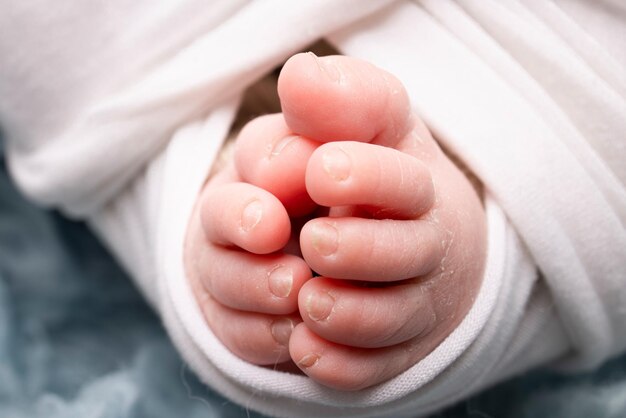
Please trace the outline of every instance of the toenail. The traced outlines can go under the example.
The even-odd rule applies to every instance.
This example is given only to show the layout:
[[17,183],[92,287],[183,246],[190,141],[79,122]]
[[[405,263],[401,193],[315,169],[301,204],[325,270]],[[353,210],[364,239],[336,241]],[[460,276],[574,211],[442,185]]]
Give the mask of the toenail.
[[269,272],[268,281],[269,288],[272,294],[280,298],[285,298],[289,296],[291,292],[293,284],[293,272],[291,268],[284,266],[278,266]]
[[335,300],[330,294],[318,292],[309,295],[306,299],[305,304],[305,308],[310,318],[315,321],[321,321],[327,319],[331,313],[335,304]]
[[319,359],[320,358],[318,355],[314,354],[308,354],[304,356],[297,362],[298,366],[305,368],[309,368],[315,365]]
[[340,181],[346,180],[349,177],[351,169],[351,162],[349,157],[342,149],[335,147],[324,153],[322,160],[323,168],[326,173],[335,180]]
[[273,159],[272,158],[277,156],[292,142],[296,139],[296,136],[291,135],[280,139],[273,144],[271,149],[270,152],[269,159]]
[[339,68],[332,60],[327,58],[321,59],[311,52],[307,54],[314,62],[322,75],[327,78],[331,81],[341,83],[344,79],[343,75]]
[[245,206],[242,212],[241,219],[241,227],[246,233],[252,229],[260,222],[262,215],[262,203],[258,200],[253,200]]
[[271,333],[276,342],[284,346],[288,345],[290,337],[294,327],[293,322],[287,318],[284,318],[273,321],[271,325]]
[[318,59],[319,62],[322,69],[323,74],[330,80],[334,82],[341,83],[345,80],[339,66],[327,59],[323,60]]
[[328,223],[320,222],[314,224],[311,230],[312,238],[312,245],[317,252],[323,256],[329,256],[335,253],[338,247],[338,232],[336,228]]

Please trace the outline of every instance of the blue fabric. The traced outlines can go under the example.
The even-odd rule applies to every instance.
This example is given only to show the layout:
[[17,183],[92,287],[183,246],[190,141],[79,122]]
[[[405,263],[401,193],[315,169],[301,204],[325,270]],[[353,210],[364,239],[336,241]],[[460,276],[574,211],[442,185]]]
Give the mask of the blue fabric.
[[[2,160],[0,139],[0,416],[13,418],[92,417],[112,418],[131,417],[167,418],[174,417],[261,417],[222,398],[203,386],[184,364],[170,343],[159,320],[143,301],[126,276],[83,224],[69,221],[55,213],[40,209],[22,199],[9,180]],[[542,373],[535,373],[509,382],[436,415],[440,418],[465,417],[521,418],[542,417],[584,418],[595,417],[626,418],[626,356],[607,364],[595,373],[568,378]]]

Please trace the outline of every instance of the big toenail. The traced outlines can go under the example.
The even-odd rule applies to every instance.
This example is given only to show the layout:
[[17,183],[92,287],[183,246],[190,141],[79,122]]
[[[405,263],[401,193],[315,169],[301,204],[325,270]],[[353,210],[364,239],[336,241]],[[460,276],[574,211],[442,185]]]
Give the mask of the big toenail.
[[290,319],[286,318],[282,318],[274,321],[271,325],[271,333],[276,342],[284,346],[288,345],[290,337],[294,327],[293,323]]
[[335,300],[329,293],[311,293],[306,299],[305,304],[305,308],[310,318],[315,321],[321,321],[327,319],[331,313],[335,304]]
[[351,161],[347,154],[339,148],[334,147],[324,153],[322,159],[323,168],[326,173],[335,180],[340,181],[346,180],[349,177],[351,169]]
[[293,273],[292,269],[286,266],[278,266],[269,272],[268,281],[269,288],[272,294],[280,298],[285,298],[289,296],[291,292],[293,284]]
[[322,256],[329,256],[335,253],[338,247],[338,230],[333,226],[324,222],[316,222],[311,230],[313,248]]
[[344,78],[340,68],[333,62],[328,59],[318,59],[323,72],[328,79],[334,82],[341,83],[343,82]]
[[252,229],[260,222],[262,215],[262,203],[258,200],[253,200],[245,206],[242,212],[241,219],[241,227],[246,233]]
[[298,366],[305,368],[309,368],[315,365],[319,359],[320,357],[316,354],[308,354],[304,356],[297,362]]
[[331,81],[341,83],[344,79],[343,75],[340,69],[331,59],[327,58],[323,58],[321,59],[314,54],[310,52],[307,55],[314,60],[317,67],[322,75],[327,78]]

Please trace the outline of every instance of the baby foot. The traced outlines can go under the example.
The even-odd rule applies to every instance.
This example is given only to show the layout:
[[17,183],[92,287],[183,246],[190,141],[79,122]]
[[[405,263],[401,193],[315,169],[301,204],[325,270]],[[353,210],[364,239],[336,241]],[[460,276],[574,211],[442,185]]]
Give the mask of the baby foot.
[[[470,307],[482,276],[485,246],[484,216],[478,198],[465,178],[443,154],[421,122],[412,116],[404,89],[392,76],[360,61],[337,56],[320,59],[302,53],[286,63],[278,86],[285,117],[272,115],[254,120],[241,134],[234,164],[215,177],[204,190],[189,228],[186,252],[186,265],[195,294],[213,331],[236,355],[256,364],[270,364],[288,360],[290,355],[310,378],[328,386],[349,390],[371,386],[403,372],[424,357],[456,327]],[[316,203],[331,208],[329,216],[308,222],[299,239],[307,263],[298,257],[281,252],[289,240],[293,217],[311,212]],[[307,264],[323,276],[312,280]],[[360,141],[328,143],[315,150],[320,142],[343,140]]]
[[[285,252],[292,234],[291,215],[300,215],[311,211],[316,206],[306,195],[304,184],[306,163],[317,143],[293,135],[287,127],[281,115],[269,115],[254,120],[243,129],[238,140],[247,152],[237,152],[239,169],[235,169],[234,160],[210,180],[202,191],[188,227],[185,252],[185,265],[192,289],[209,325],[217,337],[234,353],[243,359],[259,365],[274,365],[289,360],[288,343],[292,330],[301,320],[298,313],[298,293],[303,284],[311,278],[311,271],[302,258]],[[251,151],[255,156],[255,165],[247,168],[245,159]],[[242,181],[251,175],[258,186]]]
[[300,54],[291,58],[283,68],[278,87],[285,120],[294,133],[326,143],[315,150],[309,160],[305,174],[306,190],[317,204],[331,208],[329,216],[310,220],[303,228],[300,237],[301,250],[308,265],[321,276],[305,282],[299,292],[298,304],[303,323],[296,326],[290,338],[290,356],[309,377],[325,385],[345,390],[356,390],[380,383],[405,371],[423,358],[454,330],[471,307],[480,285],[486,253],[486,230],[484,213],[477,194],[466,178],[440,149],[422,122],[412,114],[406,92],[398,80],[384,71],[358,60],[340,56],[317,58],[311,54]]

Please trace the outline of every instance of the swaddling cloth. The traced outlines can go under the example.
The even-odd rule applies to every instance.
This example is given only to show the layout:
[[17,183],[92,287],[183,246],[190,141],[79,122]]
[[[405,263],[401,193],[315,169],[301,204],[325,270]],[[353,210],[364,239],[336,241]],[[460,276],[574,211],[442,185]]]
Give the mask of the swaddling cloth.
[[[249,408],[276,416],[399,416],[430,412],[521,370],[550,361],[570,367],[591,367],[626,347],[625,272],[626,263],[624,146],[625,118],[624,80],[617,64],[601,49],[579,51],[577,45],[595,43],[594,38],[576,28],[570,16],[556,5],[537,2],[503,4],[480,1],[366,2],[217,2],[210,7],[189,1],[156,9],[151,3],[134,2],[122,17],[118,9],[103,4],[106,14],[76,5],[75,13],[82,23],[63,25],[68,13],[50,17],[29,2],[0,24],[2,52],[10,50],[15,67],[0,68],[0,116],[9,140],[9,162],[14,176],[25,192],[44,204],[58,207],[75,216],[86,217],[128,269],[158,311],[181,354],[205,382],[229,398]],[[342,393],[322,387],[306,378],[247,364],[230,353],[207,328],[184,277],[182,258],[185,231],[194,201],[236,111],[240,93],[252,81],[322,35],[344,53],[367,59],[397,75],[406,86],[414,106],[445,146],[460,157],[486,185],[489,251],[483,284],[475,304],[460,326],[432,353],[408,371],[379,386],[355,393]],[[15,53],[14,42],[35,53],[37,30],[45,27],[74,47],[65,52],[51,50],[39,57]],[[76,37],[93,25],[96,14],[105,34],[123,26],[121,40],[94,52],[96,35]],[[33,31],[18,37],[20,15],[29,17],[29,6],[41,13]],[[47,56],[54,57],[45,71],[36,65]],[[103,65],[129,65],[113,74]],[[53,105],[65,96],[68,106],[55,110]],[[66,66],[73,79],[59,70]]]

